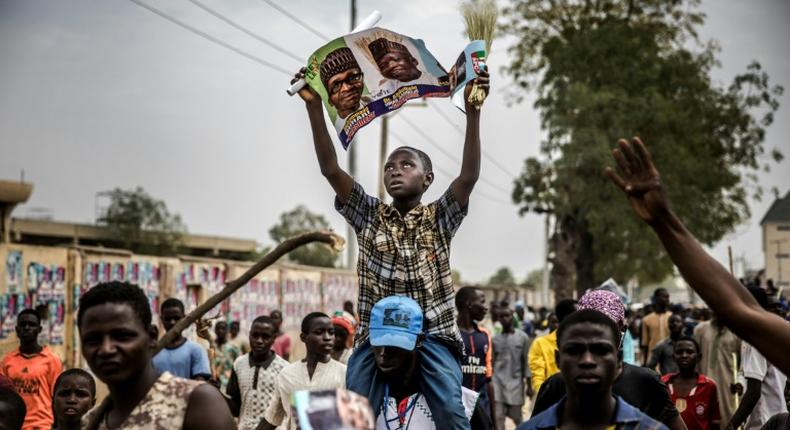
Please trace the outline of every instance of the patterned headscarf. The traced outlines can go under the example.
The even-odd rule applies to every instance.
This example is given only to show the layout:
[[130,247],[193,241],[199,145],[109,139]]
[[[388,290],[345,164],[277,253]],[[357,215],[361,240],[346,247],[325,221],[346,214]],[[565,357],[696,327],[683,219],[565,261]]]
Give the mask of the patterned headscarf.
[[617,294],[610,291],[598,289],[589,291],[580,298],[577,304],[577,310],[590,309],[598,311],[604,314],[619,325],[625,325],[625,311],[624,306],[620,298]]

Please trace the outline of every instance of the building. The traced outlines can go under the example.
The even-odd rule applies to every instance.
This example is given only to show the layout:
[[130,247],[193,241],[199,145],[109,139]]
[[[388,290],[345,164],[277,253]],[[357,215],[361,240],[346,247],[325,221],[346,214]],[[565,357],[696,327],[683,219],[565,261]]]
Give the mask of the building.
[[[0,356],[17,345],[14,329],[17,313],[24,308],[36,308],[42,316],[44,329],[40,340],[51,346],[69,368],[82,365],[76,323],[76,311],[80,295],[99,283],[107,281],[126,281],[139,285],[149,297],[154,320],[158,324],[159,303],[170,296],[182,299],[188,312],[222,289],[226,282],[237,278],[254,264],[248,258],[257,248],[255,240],[188,234],[183,237],[180,255],[168,256],[140,255],[123,248],[107,228],[95,225],[13,218],[11,214],[15,206],[27,201],[33,189],[32,184],[0,180],[0,262]],[[207,314],[228,321],[239,321],[244,334],[255,317],[269,313],[276,308],[283,311],[284,329],[297,339],[300,322],[304,315],[315,310],[330,312],[341,309],[345,300],[356,301],[358,286],[355,272],[342,269],[332,269],[277,263],[260,272],[242,288]],[[293,359],[301,358],[300,342],[294,342]],[[186,335],[194,336],[193,327]]]
[[773,279],[775,286],[780,287],[790,287],[790,191],[783,197],[775,200],[761,221],[763,245],[765,274],[765,279]]

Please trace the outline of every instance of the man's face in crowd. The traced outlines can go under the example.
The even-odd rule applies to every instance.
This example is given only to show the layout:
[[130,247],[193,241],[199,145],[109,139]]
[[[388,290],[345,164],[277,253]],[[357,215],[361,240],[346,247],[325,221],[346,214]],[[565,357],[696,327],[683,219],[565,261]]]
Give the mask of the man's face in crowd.
[[479,290],[476,290],[474,295],[469,303],[469,312],[472,320],[476,321],[480,321],[484,319],[487,312],[488,312],[488,308],[486,304],[486,297],[483,291]]
[[374,355],[377,367],[386,379],[391,379],[395,378],[403,380],[408,376],[407,374],[414,367],[416,360],[416,350],[408,350],[392,346],[385,346],[383,347],[374,347]]
[[331,353],[334,345],[334,326],[328,317],[319,317],[311,321],[308,333],[302,333],[300,336],[302,341],[305,343],[308,353],[327,355]]
[[382,75],[389,79],[394,79],[402,82],[406,82],[414,80],[420,77],[421,73],[417,67],[418,63],[409,53],[398,51],[396,52],[389,52],[377,60],[377,65]]
[[226,339],[228,331],[227,324],[228,323],[222,322],[218,322],[215,326],[215,334],[218,340],[219,339]]
[[557,317],[554,313],[552,313],[548,315],[547,322],[550,333],[558,329],[559,325],[559,321]]
[[275,323],[278,331],[281,327],[283,321],[281,312],[279,311],[274,311],[270,313],[270,317]]
[[674,344],[673,357],[677,364],[680,370],[686,370],[695,368],[700,359],[699,354],[695,345],[693,342],[686,340],[680,340]]
[[384,171],[383,180],[387,192],[394,200],[403,200],[422,195],[431,183],[433,179],[433,174],[425,172],[425,167],[420,159],[419,155],[413,151],[408,149],[397,149],[388,158],[384,166]]
[[619,372],[621,363],[618,358],[618,344],[613,341],[616,334],[611,332],[611,327],[587,322],[573,325],[563,332],[562,339],[558,339],[558,347],[557,358],[558,366],[569,389],[580,394],[594,395],[604,393],[613,383]]
[[502,326],[503,330],[509,331],[513,326],[513,311],[509,308],[503,307],[499,307],[498,319]]
[[240,330],[240,326],[239,322],[235,321],[233,321],[230,325],[230,334],[232,338],[234,338],[239,334]]
[[353,68],[336,74],[329,78],[327,82],[327,86],[330,104],[336,108],[340,117],[344,118],[351,113],[358,110],[364,86],[363,81],[363,75],[359,68]]
[[65,377],[61,380],[57,391],[53,397],[53,409],[56,417],[62,425],[63,421],[74,423],[80,421],[81,417],[87,413],[94,405],[94,400],[89,383],[83,376],[73,375]]
[[668,324],[670,333],[677,335],[678,334],[682,333],[684,327],[683,320],[681,316],[676,314],[674,314],[669,317]]
[[338,350],[345,349],[349,333],[344,327],[335,324],[334,329],[334,349]]
[[277,330],[272,324],[257,322],[252,325],[249,334],[249,340],[251,351],[256,357],[264,357],[272,347],[276,337]]
[[42,329],[40,322],[38,317],[32,314],[27,313],[19,316],[16,323],[15,330],[17,336],[21,344],[29,344],[36,343],[38,336]]
[[82,353],[88,363],[90,368],[99,379],[107,384],[115,384],[128,381],[134,378],[150,363],[153,349],[156,342],[151,331],[151,327],[145,327],[130,305],[123,303],[105,303],[90,308],[84,313],[82,322],[80,326],[80,336]]
[[664,290],[659,290],[655,295],[655,307],[660,308],[665,308],[669,306],[670,302],[670,296],[668,292]]
[[170,306],[162,309],[161,320],[166,332],[173,328],[178,321],[184,318],[184,313],[179,306]]

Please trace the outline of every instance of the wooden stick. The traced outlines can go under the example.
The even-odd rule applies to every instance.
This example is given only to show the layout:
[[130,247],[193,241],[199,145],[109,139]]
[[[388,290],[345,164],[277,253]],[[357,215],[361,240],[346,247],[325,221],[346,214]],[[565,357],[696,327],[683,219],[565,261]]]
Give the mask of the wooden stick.
[[729,264],[729,268],[731,275],[735,276],[734,274],[733,261],[732,250],[731,246],[728,246],[728,252]]
[[[279,244],[276,248],[268,253],[237,279],[227,282],[222,290],[209,298],[181,320],[159,340],[153,354],[154,355],[175,339],[179,334],[214,307],[219,304],[249,282],[255,276],[263,270],[273,264],[283,256],[299,247],[314,242],[321,242],[328,245],[337,252],[343,249],[345,242],[343,238],[330,231],[316,231],[302,234],[288,239]],[[101,403],[97,413],[93,415],[94,419],[87,423],[86,430],[96,430],[109,405],[110,397],[108,396]]]

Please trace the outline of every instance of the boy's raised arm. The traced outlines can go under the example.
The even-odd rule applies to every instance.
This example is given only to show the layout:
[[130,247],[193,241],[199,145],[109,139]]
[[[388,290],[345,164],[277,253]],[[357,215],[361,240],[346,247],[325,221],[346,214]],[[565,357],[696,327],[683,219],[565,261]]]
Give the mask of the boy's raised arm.
[[622,175],[610,168],[606,169],[607,176],[626,194],[634,212],[655,231],[671,259],[687,282],[702,298],[726,326],[730,328],[735,334],[755,347],[785,374],[790,374],[790,326],[780,317],[762,309],[746,288],[721,265],[706,252],[671,209],[663,189],[659,174],[646,148],[639,138],[634,138],[630,144],[622,138],[613,153]]
[[[452,182],[451,186],[454,197],[462,207],[466,206],[470,195],[479,177],[481,153],[480,144],[480,131],[479,127],[480,117],[480,108],[473,106],[467,101],[465,106],[467,121],[465,139],[461,169],[459,176]],[[487,96],[489,90],[489,74],[487,70],[483,70],[473,82],[484,90]],[[469,95],[473,86],[471,81],[465,88],[464,100],[468,100]]]
[[[354,181],[338,164],[337,157],[333,144],[327,130],[320,97],[310,86],[306,85],[299,92],[300,97],[304,100],[307,109],[311,127],[316,155],[318,160],[322,175],[327,179],[341,202],[347,202],[352,192]],[[295,76],[291,83],[304,78],[305,68],[302,68]]]

